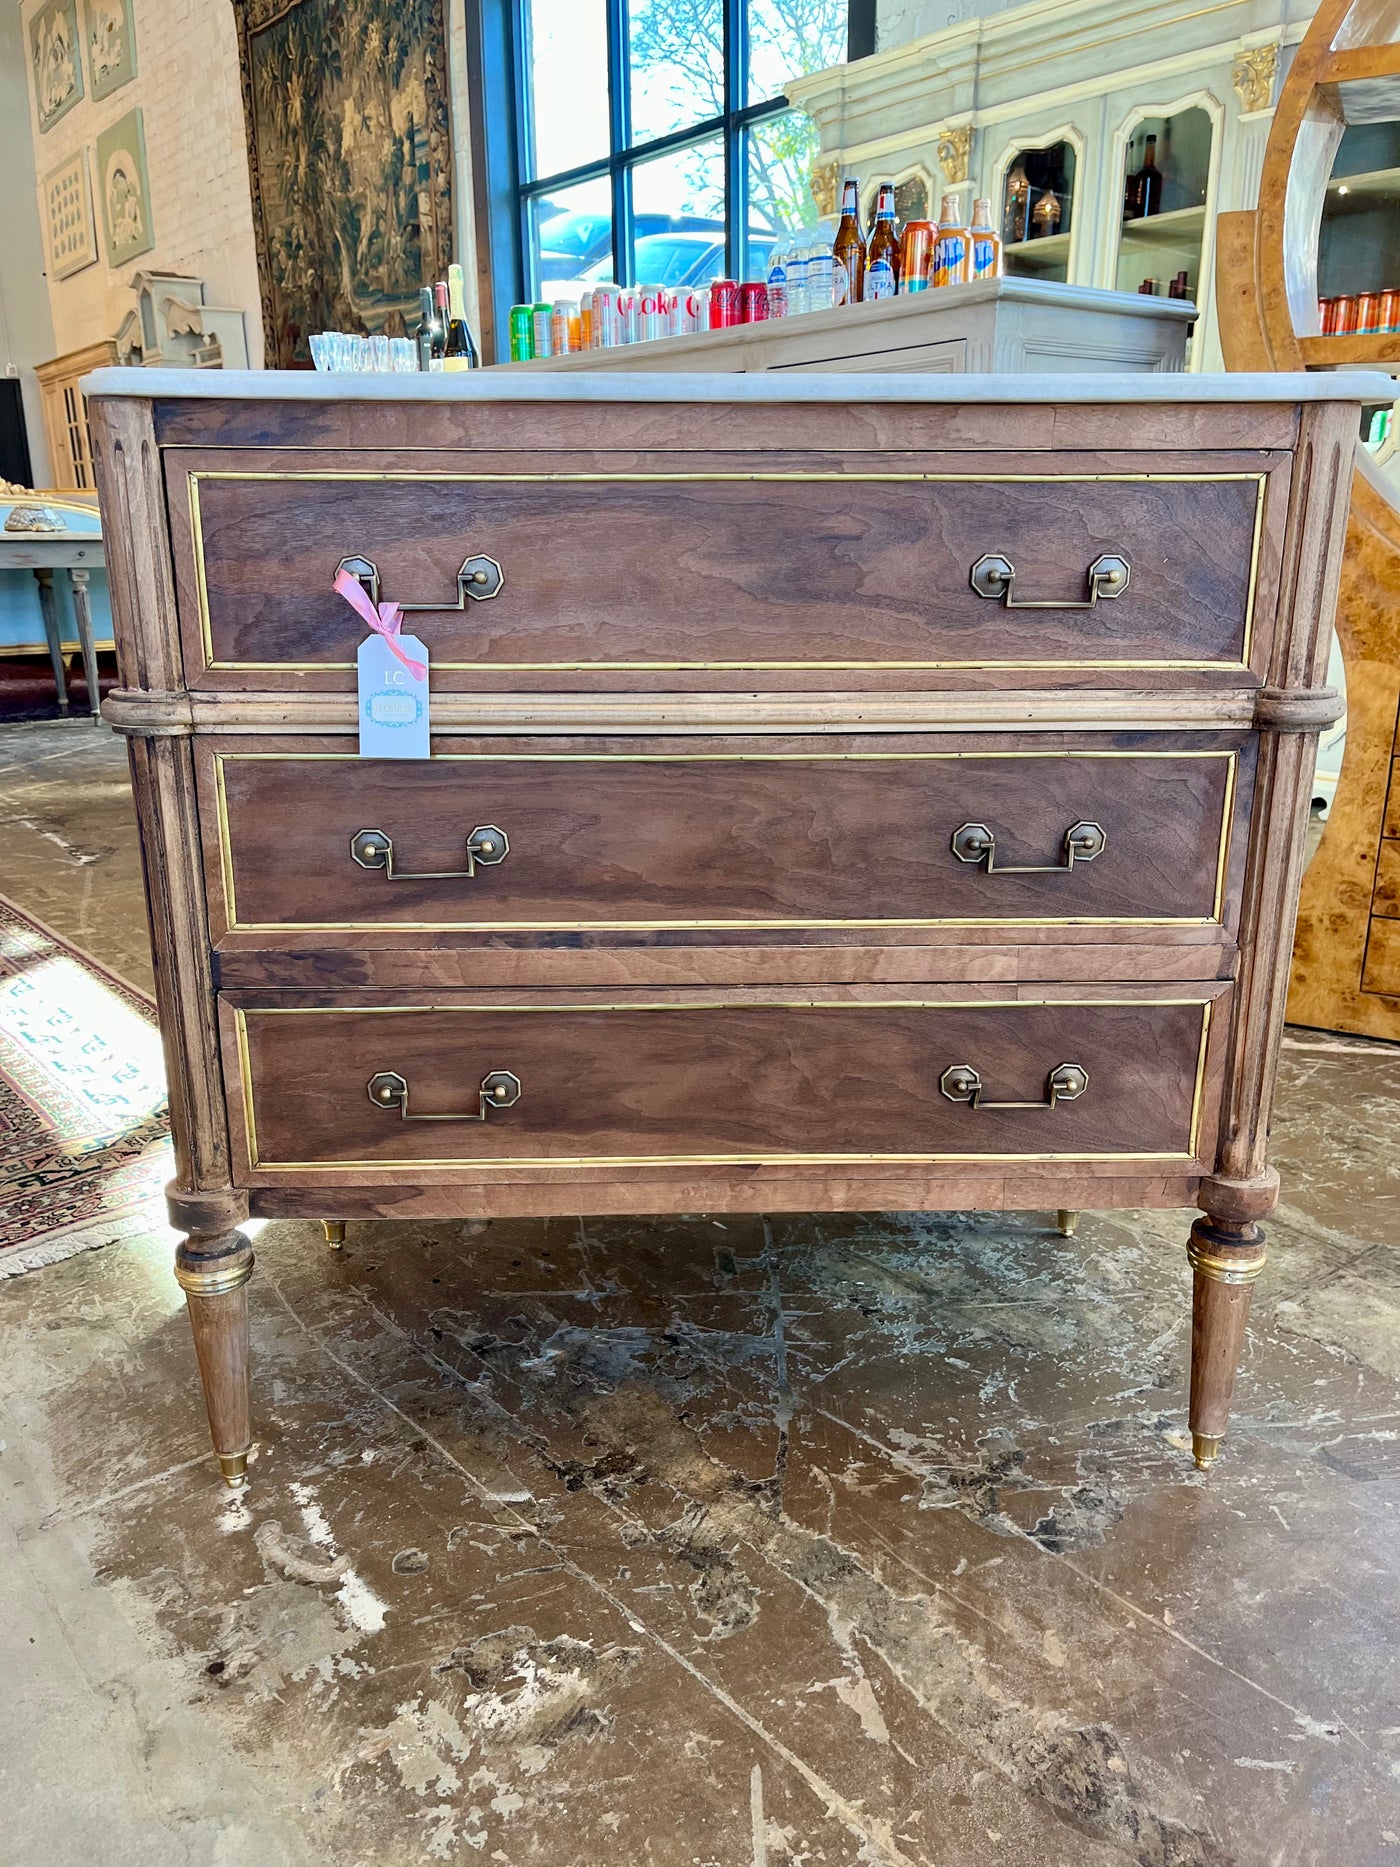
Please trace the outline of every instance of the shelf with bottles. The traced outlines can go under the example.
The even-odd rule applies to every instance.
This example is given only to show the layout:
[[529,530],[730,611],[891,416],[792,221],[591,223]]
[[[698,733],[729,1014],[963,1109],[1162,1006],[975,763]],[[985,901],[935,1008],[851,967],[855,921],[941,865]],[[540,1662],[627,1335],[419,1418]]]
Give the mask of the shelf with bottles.
[[1074,211],[1077,159],[1074,145],[1063,138],[1049,145],[1019,149],[1008,163],[1002,184],[1001,225],[1008,274],[1067,282]]
[[[1383,121],[1347,125],[1337,146],[1324,199],[1318,235],[1318,290],[1320,299],[1348,298],[1400,288],[1400,122]],[[1365,336],[1338,333],[1335,341],[1346,344],[1368,341]]]
[[1158,296],[1179,295],[1196,299],[1206,232],[1206,197],[1209,185],[1214,129],[1210,113],[1197,105],[1166,115],[1143,116],[1133,127],[1126,144],[1115,285],[1119,291],[1142,292],[1151,284]]

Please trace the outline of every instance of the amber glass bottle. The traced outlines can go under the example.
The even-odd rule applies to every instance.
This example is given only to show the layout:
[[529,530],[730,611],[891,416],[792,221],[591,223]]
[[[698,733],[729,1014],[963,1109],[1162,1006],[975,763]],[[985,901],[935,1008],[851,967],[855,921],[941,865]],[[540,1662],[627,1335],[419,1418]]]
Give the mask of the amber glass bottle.
[[889,266],[891,282],[898,277],[899,269],[900,239],[896,225],[896,209],[893,183],[883,183],[879,188],[875,218],[868,241],[866,257],[867,278],[865,295],[870,297],[870,271],[882,262]]
[[843,184],[842,213],[833,243],[833,258],[844,266],[848,283],[848,302],[859,303],[863,298],[866,246],[860,227],[857,180],[848,177]]

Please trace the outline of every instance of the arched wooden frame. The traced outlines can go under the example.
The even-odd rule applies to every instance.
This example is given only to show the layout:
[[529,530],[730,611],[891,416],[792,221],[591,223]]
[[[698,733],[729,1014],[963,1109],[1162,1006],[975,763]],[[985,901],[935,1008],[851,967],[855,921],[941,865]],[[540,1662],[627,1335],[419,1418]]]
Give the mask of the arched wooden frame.
[[[1337,792],[1318,851],[1304,879],[1287,1012],[1294,1022],[1400,1041],[1400,500],[1392,484],[1358,443],[1336,626],[1348,675],[1347,741]],[[1265,152],[1257,210],[1218,217],[1216,266],[1218,323],[1227,368],[1250,371],[1400,361],[1400,333],[1339,337],[1321,336],[1317,298],[1317,257],[1323,207],[1336,151],[1348,122],[1400,119],[1400,4],[1395,0],[1323,0],[1282,87]]]
[[1004,143],[992,166],[988,191],[998,231],[1001,227],[1006,177],[1015,158],[1027,150],[1040,151],[1060,142],[1067,142],[1075,152],[1075,197],[1069,233],[1070,241],[1066,265],[1066,282],[1075,283],[1079,257],[1083,247],[1084,192],[1087,176],[1085,159],[1087,144],[1086,136],[1076,125],[1065,123],[1044,133],[1023,134]]
[[[902,168],[880,171],[869,185],[866,197],[861,203],[864,225],[868,227],[873,218],[879,186],[889,181],[896,189],[904,183],[916,179],[922,181],[926,187],[931,218],[937,220],[940,192],[947,191],[939,170],[936,175],[925,160],[906,161]],[[957,185],[965,189],[971,187],[971,182]]]

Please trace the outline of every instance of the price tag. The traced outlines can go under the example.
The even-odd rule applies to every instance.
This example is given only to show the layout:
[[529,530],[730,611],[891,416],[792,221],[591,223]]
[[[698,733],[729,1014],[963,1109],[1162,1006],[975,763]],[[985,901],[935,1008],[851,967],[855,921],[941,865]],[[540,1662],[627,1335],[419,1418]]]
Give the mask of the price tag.
[[428,650],[417,638],[398,634],[371,633],[360,645],[357,656],[358,678],[359,746],[361,757],[388,758],[430,758]]

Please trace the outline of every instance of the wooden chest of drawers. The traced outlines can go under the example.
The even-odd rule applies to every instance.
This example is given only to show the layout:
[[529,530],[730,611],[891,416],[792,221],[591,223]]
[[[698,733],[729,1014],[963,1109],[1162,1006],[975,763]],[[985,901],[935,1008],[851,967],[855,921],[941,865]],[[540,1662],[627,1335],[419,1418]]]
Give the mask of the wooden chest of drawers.
[[[246,1304],[248,1214],[321,1218],[851,1208],[1045,1208],[1197,1205],[1191,1425],[1202,1464],[1217,1455],[1275,1179],[1264,1149],[1317,731],[1339,710],[1322,682],[1359,401],[1384,399],[1370,378],[498,378],[353,379],[104,371],[89,384],[122,678],[106,714],[131,740],[178,1160],[170,1202],[216,1448],[226,1477],[241,1482],[250,1444]],[[359,760],[353,660],[364,626],[331,585],[345,565],[376,601],[399,602],[432,654],[434,755],[429,761]]]

